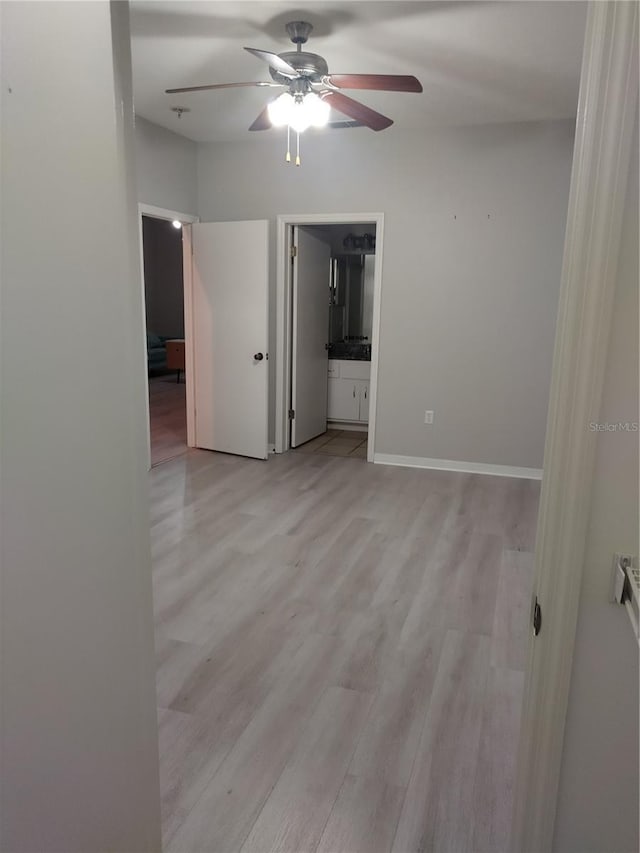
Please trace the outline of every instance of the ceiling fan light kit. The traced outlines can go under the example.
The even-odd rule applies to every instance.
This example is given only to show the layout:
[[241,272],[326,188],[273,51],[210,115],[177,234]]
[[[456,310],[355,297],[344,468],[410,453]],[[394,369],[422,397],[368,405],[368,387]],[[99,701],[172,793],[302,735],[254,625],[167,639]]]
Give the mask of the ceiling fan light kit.
[[313,92],[309,92],[305,95],[298,94],[292,95],[286,91],[280,95],[273,101],[268,104],[267,109],[270,122],[275,127],[289,126],[298,133],[303,133],[309,126],[320,127],[326,126],[329,118],[330,108],[329,104]]
[[[300,165],[299,148],[300,134],[310,127],[349,127],[366,126],[377,132],[393,125],[393,120],[342,93],[340,89],[348,89],[416,93],[422,92],[422,86],[415,76],[407,75],[345,74],[331,75],[326,61],[322,56],[302,50],[313,28],[309,22],[293,21],[286,25],[287,34],[297,49],[278,54],[254,48],[243,48],[268,65],[272,81],[215,84],[166,90],[170,94],[237,87],[273,87],[287,89],[265,107],[250,127],[250,131],[266,130],[275,127],[287,127],[287,149],[286,162],[290,162],[289,142],[291,129],[297,134],[297,150],[296,165]],[[350,121],[329,122],[329,115],[332,108],[348,117]]]

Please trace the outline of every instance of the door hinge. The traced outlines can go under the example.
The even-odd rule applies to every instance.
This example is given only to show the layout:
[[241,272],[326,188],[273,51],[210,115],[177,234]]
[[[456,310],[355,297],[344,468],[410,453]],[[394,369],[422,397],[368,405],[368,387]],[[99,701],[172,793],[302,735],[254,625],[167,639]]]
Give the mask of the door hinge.
[[288,416],[289,420],[293,420],[295,417],[295,411],[294,409],[290,409],[288,413]]
[[293,245],[290,248],[290,257],[293,258],[297,257],[297,247]]
[[532,620],[533,626],[534,636],[538,636],[541,629],[542,619],[541,608],[536,595],[533,610]]

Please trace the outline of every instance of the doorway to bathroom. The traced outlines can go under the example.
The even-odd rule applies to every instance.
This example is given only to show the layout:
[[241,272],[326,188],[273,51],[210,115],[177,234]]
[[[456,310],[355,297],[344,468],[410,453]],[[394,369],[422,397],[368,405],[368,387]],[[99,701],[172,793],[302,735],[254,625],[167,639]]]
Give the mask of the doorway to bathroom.
[[301,452],[355,457],[373,461],[381,276],[383,214],[347,215],[334,216],[278,217],[278,271],[276,409],[276,452],[295,449]]

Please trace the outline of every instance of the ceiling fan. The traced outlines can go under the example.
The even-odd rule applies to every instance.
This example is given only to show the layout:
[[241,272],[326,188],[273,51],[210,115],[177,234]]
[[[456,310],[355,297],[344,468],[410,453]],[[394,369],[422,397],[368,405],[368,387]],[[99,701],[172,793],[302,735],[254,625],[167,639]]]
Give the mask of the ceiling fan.
[[[351,89],[419,93],[424,90],[416,77],[408,75],[352,74],[330,74],[326,60],[321,55],[301,50],[313,28],[309,22],[294,21],[286,24],[286,31],[297,49],[279,54],[248,47],[244,49],[268,64],[272,81],[226,83],[167,89],[166,93],[171,94],[240,87],[262,87],[279,88],[287,90],[264,108],[250,127],[250,131],[268,130],[272,127],[286,125],[299,134],[311,125],[321,126],[350,127],[365,126],[375,131],[383,130],[394,123],[391,119],[342,93],[341,89]],[[348,120],[328,123],[330,107],[346,116]]]

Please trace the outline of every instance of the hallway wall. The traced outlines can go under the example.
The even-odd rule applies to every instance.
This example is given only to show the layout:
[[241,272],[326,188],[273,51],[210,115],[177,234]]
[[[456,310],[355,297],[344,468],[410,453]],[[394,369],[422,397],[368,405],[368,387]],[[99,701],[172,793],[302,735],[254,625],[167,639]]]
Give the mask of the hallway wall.
[[145,430],[142,318],[137,217],[132,166],[133,138],[128,3],[91,2],[0,3],[2,74],[2,265],[0,457],[1,540],[1,826],[0,849],[14,853],[160,852],[159,791]]

